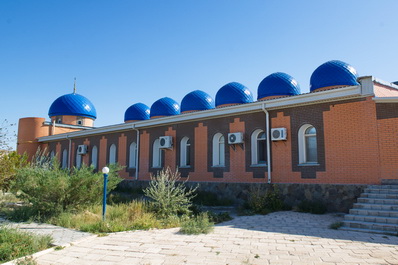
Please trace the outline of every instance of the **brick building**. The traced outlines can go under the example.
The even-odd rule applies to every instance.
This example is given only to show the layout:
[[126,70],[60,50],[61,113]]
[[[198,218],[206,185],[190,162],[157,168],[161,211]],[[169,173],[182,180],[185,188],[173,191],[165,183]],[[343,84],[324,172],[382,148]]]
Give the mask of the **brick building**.
[[97,115],[94,106],[87,98],[75,93],[64,95],[55,100],[49,111],[50,121],[40,118],[23,118],[19,120],[18,143],[17,149],[19,153],[27,152],[31,157],[39,147],[46,148],[51,156],[57,156],[63,167],[78,167],[83,163],[92,165],[98,169],[114,162],[127,167],[119,173],[125,179],[149,180],[151,174],[167,166],[178,168],[184,178],[189,175],[191,181],[250,183],[368,184],[378,184],[383,179],[398,179],[398,88],[396,84],[382,81],[370,76],[358,77],[354,67],[340,61],[330,61],[321,65],[312,73],[310,93],[301,94],[297,81],[287,74],[278,72],[268,76],[259,84],[257,101],[253,100],[252,92],[243,85],[235,82],[226,84],[216,93],[215,100],[205,92],[196,90],[186,95],[180,104],[169,98],[161,98],[150,107],[140,103],[134,104],[125,112],[125,123],[96,128],[92,126]]

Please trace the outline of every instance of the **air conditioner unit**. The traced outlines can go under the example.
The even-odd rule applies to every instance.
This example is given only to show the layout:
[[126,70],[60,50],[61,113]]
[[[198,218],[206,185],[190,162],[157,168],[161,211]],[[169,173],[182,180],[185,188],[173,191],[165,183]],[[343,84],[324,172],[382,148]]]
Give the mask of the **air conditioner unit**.
[[243,135],[243,133],[242,132],[238,132],[236,133],[229,133],[228,136],[228,144],[240,144],[244,142]]
[[271,140],[274,141],[286,140],[287,138],[286,128],[274,128],[272,129],[271,130]]
[[86,145],[78,145],[77,154],[79,155],[83,155],[87,154],[88,150],[88,146]]
[[160,144],[160,148],[172,148],[173,144],[172,146],[172,136],[163,136],[159,137]]

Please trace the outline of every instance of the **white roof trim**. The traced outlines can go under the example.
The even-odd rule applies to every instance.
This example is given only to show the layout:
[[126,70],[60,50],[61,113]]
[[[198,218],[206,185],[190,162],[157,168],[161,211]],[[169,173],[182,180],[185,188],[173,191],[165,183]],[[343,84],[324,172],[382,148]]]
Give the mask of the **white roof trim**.
[[217,117],[229,116],[234,114],[241,113],[260,112],[264,103],[268,110],[289,108],[290,107],[302,105],[309,105],[324,102],[336,101],[346,98],[350,98],[361,97],[361,86],[351,86],[340,88],[292,96],[274,99],[270,100],[258,101],[251,103],[236,105],[225,107],[202,111],[194,112],[159,118],[129,123],[125,123],[101,127],[95,128],[89,130],[46,136],[38,138],[38,142],[46,142],[74,138],[120,131],[132,130],[132,128],[141,129],[157,126],[200,120],[204,120]]
[[377,97],[373,98],[373,100],[377,103],[398,103],[398,97]]

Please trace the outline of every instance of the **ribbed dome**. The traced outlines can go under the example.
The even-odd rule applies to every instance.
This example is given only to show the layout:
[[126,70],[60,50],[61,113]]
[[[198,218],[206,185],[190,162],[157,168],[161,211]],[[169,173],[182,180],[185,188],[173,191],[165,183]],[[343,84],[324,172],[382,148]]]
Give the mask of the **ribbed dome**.
[[150,117],[150,108],[146,105],[142,103],[137,103],[132,105],[126,110],[124,118],[124,121],[144,120],[148,120]]
[[253,102],[253,96],[251,92],[248,88],[241,84],[236,82],[232,82],[225,85],[219,89],[216,95],[216,101],[215,103],[216,107],[228,104],[240,104]]
[[48,114],[50,117],[57,116],[65,115],[76,116],[88,117],[89,118],[96,119],[96,110],[93,104],[85,97],[75,93],[67,94],[60,97],[55,100],[50,107]]
[[300,94],[300,87],[297,81],[291,76],[285,73],[280,72],[276,72],[264,78],[259,85],[258,90],[258,95],[257,99],[259,100],[267,97],[274,96],[287,96],[296,95]]
[[178,103],[174,100],[168,97],[164,97],[154,102],[151,107],[150,112],[150,117],[167,116],[176,115],[180,114],[180,107]]
[[313,91],[317,89],[326,87],[335,86],[351,86],[358,85],[357,79],[358,77],[357,71],[350,65],[344,62],[337,60],[333,60],[325,63],[319,66],[313,73],[310,80],[310,91]]
[[207,93],[200,90],[196,90],[189,93],[182,99],[181,104],[181,112],[190,111],[195,111],[206,110],[215,108],[215,104],[213,98],[208,94]]

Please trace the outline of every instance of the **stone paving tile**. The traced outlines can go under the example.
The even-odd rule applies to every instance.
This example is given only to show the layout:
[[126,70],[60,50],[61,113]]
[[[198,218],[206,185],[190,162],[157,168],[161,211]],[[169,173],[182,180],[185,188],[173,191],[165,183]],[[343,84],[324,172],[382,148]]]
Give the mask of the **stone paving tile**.
[[328,229],[328,225],[342,219],[334,215],[315,215],[292,212],[278,212],[263,216],[255,216],[237,217],[233,220],[216,226],[213,232],[209,234],[192,236],[179,234],[177,229],[154,230],[113,233],[105,237],[89,238],[58,251],[54,251],[37,257],[36,260],[39,265],[56,264],[136,264],[140,265],[197,264],[205,265],[218,264],[259,264],[360,264],[398,264],[398,237],[334,230]]

